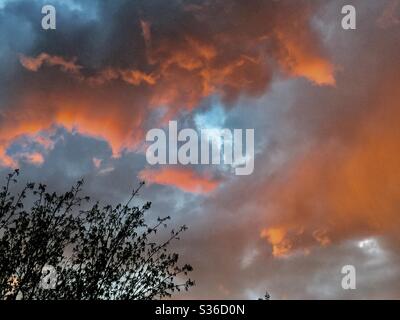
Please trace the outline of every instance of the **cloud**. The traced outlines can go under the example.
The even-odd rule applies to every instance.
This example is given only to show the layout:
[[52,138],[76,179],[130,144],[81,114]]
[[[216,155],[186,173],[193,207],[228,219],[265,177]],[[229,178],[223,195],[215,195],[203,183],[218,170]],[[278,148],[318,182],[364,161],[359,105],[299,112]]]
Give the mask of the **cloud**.
[[[335,80],[334,73],[335,69],[332,63],[320,56],[310,53],[309,50],[310,46],[306,42],[311,40],[304,35],[300,29],[294,37],[294,31],[285,33],[279,30],[277,30],[275,35],[282,45],[278,57],[278,61],[289,74],[293,76],[304,77],[318,85],[335,85]],[[304,36],[304,41],[301,40]]]
[[120,70],[109,68],[100,71],[94,76],[85,78],[79,70],[83,68],[76,64],[76,58],[68,60],[58,56],[53,56],[46,53],[42,53],[35,57],[28,57],[24,55],[20,55],[20,61],[23,67],[30,71],[36,72],[45,64],[52,66],[60,66],[63,71],[77,76],[77,80],[86,81],[91,84],[96,85],[101,85],[111,80],[121,79],[127,83],[136,86],[140,85],[142,82],[151,85],[155,84],[156,80],[153,75],[148,75],[138,70]]
[[[399,82],[395,51],[398,45],[393,42],[399,33],[393,29],[384,33],[373,23],[367,29],[348,38],[339,32],[330,39],[334,45],[331,50],[344,69],[336,82],[334,91],[297,83],[290,87],[292,99],[279,120],[275,121],[276,135],[269,134],[270,143],[255,162],[264,164],[251,182],[245,181],[230,189],[224,196],[218,195],[219,202],[216,211],[222,207],[252,215],[251,217],[263,220],[257,230],[258,235],[277,257],[286,256],[299,252],[307,253],[322,248],[337,245],[349,239],[360,237],[384,235],[397,248],[399,239],[395,230],[400,222],[398,215],[399,205],[397,200],[400,194],[398,165],[400,158],[400,137],[396,122],[400,114],[398,104],[400,97],[397,89]],[[369,38],[369,52],[363,59],[358,58],[364,50],[359,44]],[[360,6],[360,11],[373,22],[381,10],[363,12]],[[243,205],[236,200],[244,195],[246,199]],[[274,156],[278,159],[271,162]]]
[[[242,96],[257,96],[264,94],[275,75],[283,71],[287,76],[304,77],[318,85],[334,85],[334,68],[323,50],[317,33],[309,22],[318,7],[302,0],[294,6],[290,1],[282,1],[271,4],[258,3],[244,7],[240,1],[233,1],[227,6],[225,2],[219,1],[192,6],[175,1],[167,5],[160,2],[160,8],[140,2],[121,6],[110,4],[97,7],[97,18],[89,22],[79,17],[79,12],[68,6],[59,11],[58,22],[77,21],[63,29],[57,29],[57,40],[53,42],[48,37],[44,37],[18,56],[23,68],[12,87],[7,93],[7,103],[2,106],[5,115],[0,120],[0,125],[6,129],[0,131],[0,152],[3,166],[14,163],[6,152],[15,139],[24,134],[31,135],[55,125],[89,136],[106,140],[116,156],[126,151],[134,151],[143,137],[146,123],[154,123],[153,112],[159,108],[166,109],[163,120],[179,117],[182,111],[194,110],[208,97],[218,95],[229,105]],[[2,10],[15,10],[14,6],[23,7],[17,18],[25,21],[31,19],[29,12],[36,10],[36,4],[28,3],[24,5],[11,3]],[[105,38],[99,38],[97,44],[92,35],[101,29]],[[129,17],[131,24],[128,32],[124,23]],[[166,18],[172,14],[177,18],[173,20]],[[22,85],[29,90],[20,91]]]
[[[275,198],[282,206],[284,213],[278,220],[287,218],[301,225],[310,226],[316,223],[324,225],[334,237],[340,238],[359,229],[377,234],[384,233],[391,230],[397,218],[398,205],[396,200],[400,194],[400,189],[398,183],[400,176],[396,164],[400,161],[399,146],[399,136],[393,119],[399,116],[397,110],[386,104],[386,110],[379,110],[359,126],[358,137],[343,150],[339,150],[335,147],[316,146],[315,154],[310,154],[291,168],[287,176],[282,181],[282,185],[278,184],[275,191],[271,190]],[[393,92],[387,94],[394,97]]]
[[286,238],[286,232],[284,229],[280,228],[272,228],[268,229],[264,229],[262,230],[260,235],[262,238],[266,238],[268,241],[272,246],[272,252],[273,256],[277,257],[281,257],[284,256],[290,252],[292,247],[292,243]]
[[21,153],[16,156],[36,166],[40,166],[41,165],[44,163],[44,159],[43,155],[37,152],[34,152],[30,153]]
[[376,21],[377,24],[380,28],[385,29],[394,26],[398,25],[400,22],[400,1],[396,0],[390,0],[386,5],[381,14]]
[[95,166],[96,169],[99,169],[100,168],[102,163],[102,159],[101,159],[94,157],[93,157],[92,161],[94,166]]
[[[400,292],[398,282],[391,283],[399,274],[399,212],[400,179],[398,166],[400,153],[400,136],[396,121],[399,117],[399,67],[397,53],[399,48],[397,28],[380,29],[375,22],[388,2],[355,2],[359,19],[369,22],[352,34],[343,32],[338,17],[340,3],[333,2],[323,11],[324,25],[330,53],[342,68],[335,78],[335,87],[308,86],[304,81],[290,81],[273,85],[271,92],[257,103],[261,106],[255,115],[249,113],[245,99],[241,109],[232,111],[228,117],[237,112],[236,123],[241,116],[261,129],[256,130],[266,141],[262,154],[257,155],[255,175],[249,179],[242,179],[227,183],[210,198],[198,205],[205,217],[190,225],[198,210],[194,209],[188,214],[189,206],[182,211],[188,215],[188,225],[195,228],[195,235],[189,235],[186,245],[199,253],[194,262],[199,270],[195,275],[198,286],[192,293],[193,297],[221,297],[214,284],[218,283],[230,290],[230,298],[243,298],[247,289],[261,297],[267,289],[274,299],[288,298],[322,299],[348,299],[397,298]],[[350,292],[341,289],[341,266],[352,263],[357,268],[357,290]],[[256,248],[259,253],[245,272],[241,270],[243,256],[250,248]],[[185,251],[188,258],[194,256]]]
[[74,74],[78,74],[82,67],[76,64],[76,58],[69,60],[59,56],[53,56],[46,53],[42,53],[35,58],[28,57],[22,54],[20,56],[20,61],[23,66],[30,71],[36,72],[45,64],[52,66],[60,66],[63,71]]
[[201,174],[194,170],[189,168],[175,168],[163,167],[159,169],[145,169],[139,172],[139,178],[151,184],[155,183],[157,184],[171,186],[175,187],[183,191],[198,194],[206,194],[214,191],[221,184],[221,180],[211,177],[206,174]]

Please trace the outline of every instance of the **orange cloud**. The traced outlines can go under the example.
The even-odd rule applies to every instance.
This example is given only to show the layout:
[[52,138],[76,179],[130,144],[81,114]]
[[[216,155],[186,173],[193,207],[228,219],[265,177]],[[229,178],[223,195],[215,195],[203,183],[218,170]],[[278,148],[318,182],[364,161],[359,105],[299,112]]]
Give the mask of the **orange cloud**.
[[285,256],[290,252],[292,248],[292,244],[288,238],[286,238],[286,232],[287,231],[282,228],[271,228],[267,229],[263,229],[260,234],[261,238],[266,238],[269,243],[271,244],[272,248],[272,253],[274,257],[281,257]]
[[146,169],[142,170],[139,174],[139,178],[147,182],[156,184],[173,186],[186,192],[201,194],[209,193],[213,191],[220,185],[221,181],[217,179],[201,174],[189,168],[172,168],[164,167],[160,169]]
[[77,75],[82,67],[76,64],[76,58],[69,60],[59,56],[50,55],[46,53],[40,53],[36,58],[30,57],[24,55],[20,55],[20,61],[23,66],[27,69],[34,72],[38,71],[44,64],[51,66],[60,66],[63,71],[73,73]]
[[6,152],[11,144],[24,136],[31,137],[35,142],[40,144],[44,147],[49,147],[53,144],[47,139],[36,138],[40,132],[47,132],[55,126],[62,127],[72,132],[106,141],[111,148],[114,156],[118,156],[125,150],[134,151],[144,136],[142,125],[145,109],[136,108],[134,99],[130,99],[130,94],[125,94],[123,98],[119,98],[119,90],[98,91],[78,84],[71,86],[66,90],[60,87],[53,88],[50,94],[35,89],[36,84],[26,90],[25,94],[19,100],[17,106],[5,110],[3,121],[0,127],[0,161],[3,166],[15,167],[18,163]]
[[316,49],[310,50],[315,45],[307,34],[304,34],[304,30],[296,30],[292,29],[286,30],[281,30],[277,29],[275,34],[281,46],[279,50],[278,59],[284,70],[291,75],[297,77],[304,77],[318,85],[335,85],[334,67],[332,63],[321,55]]
[[[184,29],[173,21],[161,28],[151,17],[137,21],[138,32],[143,38],[142,48],[138,43],[138,56],[146,58],[139,60],[132,52],[132,61],[125,64],[106,64],[96,69],[80,65],[77,58],[70,59],[44,52],[35,57],[20,55],[20,62],[25,69],[35,73],[30,75],[24,74],[30,83],[7,109],[0,130],[0,158],[3,165],[12,165],[13,159],[7,155],[7,150],[14,140],[23,135],[33,135],[54,126],[62,126],[68,130],[107,141],[115,157],[126,151],[134,151],[143,139],[144,126],[154,110],[160,107],[166,110],[163,121],[179,115],[183,111],[192,111],[207,97],[218,94],[228,104],[242,95],[253,96],[264,94],[278,65],[292,77],[304,77],[319,85],[334,84],[333,66],[318,47],[319,40],[309,23],[316,6],[301,2],[294,11],[290,2],[263,4],[243,10],[241,2],[233,2],[227,12],[224,2],[217,2],[214,6],[200,5],[195,8],[182,8],[182,13],[188,17],[189,25]],[[221,12],[228,14],[227,25],[215,25],[215,16],[221,16]],[[57,73],[40,73],[40,68],[57,67],[63,72]],[[115,52],[112,56],[118,56],[119,52]],[[214,29],[207,26],[214,25]]]
[[32,164],[38,166],[42,165],[44,163],[44,159],[43,155],[37,152],[34,152],[30,153],[22,153],[17,156]]
[[35,57],[29,57],[24,55],[20,55],[20,61],[23,67],[30,71],[35,72],[39,70],[44,64],[51,66],[60,66],[63,71],[69,73],[76,75],[78,80],[85,81],[94,85],[101,85],[113,80],[120,79],[133,86],[137,86],[143,83],[150,85],[154,85],[156,82],[156,78],[154,75],[148,74],[136,69],[127,69],[105,68],[104,70],[100,70],[96,75],[85,78],[81,72],[82,66],[76,65],[76,58],[69,60],[62,58],[64,57],[50,55],[46,53],[42,53]]
[[[398,213],[400,208],[400,168],[400,132],[397,127],[400,114],[397,102],[400,98],[395,82],[387,81],[375,89],[374,105],[368,114],[354,122],[351,134],[346,135],[346,141],[341,144],[324,140],[302,158],[294,159],[278,179],[264,190],[263,195],[267,194],[266,202],[269,206],[269,217],[273,217],[266,225],[278,226],[282,229],[262,230],[261,236],[267,238],[277,255],[287,251],[285,239],[289,238],[293,249],[315,246],[326,246],[357,235],[383,235],[396,236],[400,218]],[[295,240],[288,236],[288,230],[292,230],[295,226],[304,230],[302,236]]]
[[127,71],[120,71],[122,79],[128,83],[134,85],[138,85],[142,83],[142,82],[147,84],[150,85],[154,85],[156,82],[156,78],[153,76],[137,70],[129,70]]

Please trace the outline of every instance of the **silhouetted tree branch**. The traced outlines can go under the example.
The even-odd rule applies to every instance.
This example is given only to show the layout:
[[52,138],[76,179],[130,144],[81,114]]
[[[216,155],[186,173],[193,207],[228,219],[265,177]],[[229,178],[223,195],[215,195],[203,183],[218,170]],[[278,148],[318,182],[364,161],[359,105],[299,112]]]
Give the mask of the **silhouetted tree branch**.
[[[168,248],[172,241],[179,240],[179,235],[187,229],[184,225],[176,231],[172,230],[168,238],[164,241],[158,242],[155,236],[161,227],[167,227],[166,221],[171,217],[158,218],[154,226],[149,226],[145,220],[145,213],[151,206],[150,201],[140,208],[131,205],[144,183],[132,192],[130,199],[124,204],[101,206],[98,202],[90,206],[90,198],[81,196],[83,181],[79,181],[65,194],[49,193],[46,186],[41,184],[28,183],[19,194],[13,195],[10,189],[12,184],[17,184],[18,169],[13,172],[7,176],[7,181],[0,193],[0,298],[7,299],[150,299],[166,297],[182,289],[188,290],[195,283],[186,277],[193,268],[189,265],[178,266],[178,254],[169,252]],[[54,282],[51,290],[47,284],[47,275],[42,273],[46,266],[53,266],[56,274],[49,280]],[[31,202],[30,209],[25,209],[27,202]],[[89,209],[82,209],[86,203]]]

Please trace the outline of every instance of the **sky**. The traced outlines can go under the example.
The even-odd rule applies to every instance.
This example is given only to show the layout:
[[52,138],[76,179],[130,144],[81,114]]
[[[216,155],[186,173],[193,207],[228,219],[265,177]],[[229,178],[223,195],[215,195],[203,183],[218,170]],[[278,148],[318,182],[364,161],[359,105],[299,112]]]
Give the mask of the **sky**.
[[[23,180],[42,181],[55,190],[63,191],[80,178],[85,178],[85,192],[105,203],[117,203],[125,200],[142,178],[148,183],[138,199],[152,201],[151,217],[171,215],[172,227],[185,224],[190,228],[173,247],[181,255],[181,261],[193,264],[196,287],[176,298],[205,299],[258,299],[267,289],[273,299],[400,299],[400,215],[400,131],[398,121],[400,114],[400,63],[400,0],[309,1],[171,0],[100,1],[0,0],[0,175],[5,176],[12,168],[20,167]],[[255,129],[254,173],[239,177],[224,165],[150,165],[146,160],[146,133],[153,128],[166,128],[171,120],[177,121],[178,127],[199,130],[207,128]],[[355,30],[343,30],[341,8],[350,3],[356,8],[357,25]],[[47,3],[56,7],[56,30],[43,30],[41,7]],[[357,289],[342,290],[343,265],[354,265],[357,272]]]

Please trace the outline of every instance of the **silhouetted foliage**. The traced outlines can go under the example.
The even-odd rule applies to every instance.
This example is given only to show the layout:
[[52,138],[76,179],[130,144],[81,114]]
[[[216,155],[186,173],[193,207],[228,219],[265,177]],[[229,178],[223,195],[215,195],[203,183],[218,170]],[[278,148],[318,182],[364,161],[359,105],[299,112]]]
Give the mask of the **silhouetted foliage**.
[[263,298],[259,298],[258,300],[270,300],[271,297],[268,291],[267,290]]
[[[144,183],[134,190],[126,204],[101,206],[98,202],[93,205],[88,197],[81,197],[82,180],[64,194],[48,193],[46,185],[29,183],[16,196],[10,191],[11,185],[17,183],[18,169],[13,173],[8,175],[6,183],[0,193],[0,299],[152,299],[166,297],[182,289],[188,290],[195,283],[186,276],[192,269],[191,265],[178,266],[178,254],[169,252],[168,247],[172,241],[177,240],[186,227],[182,226],[176,231],[172,230],[164,241],[158,242],[155,235],[161,227],[167,227],[166,222],[170,217],[158,218],[154,226],[148,226],[145,220],[145,212],[152,206],[149,202],[140,208],[130,205]],[[49,266],[53,266],[57,276],[50,279],[42,272]],[[50,290],[47,280],[53,283]],[[28,201],[30,210],[25,208]]]

